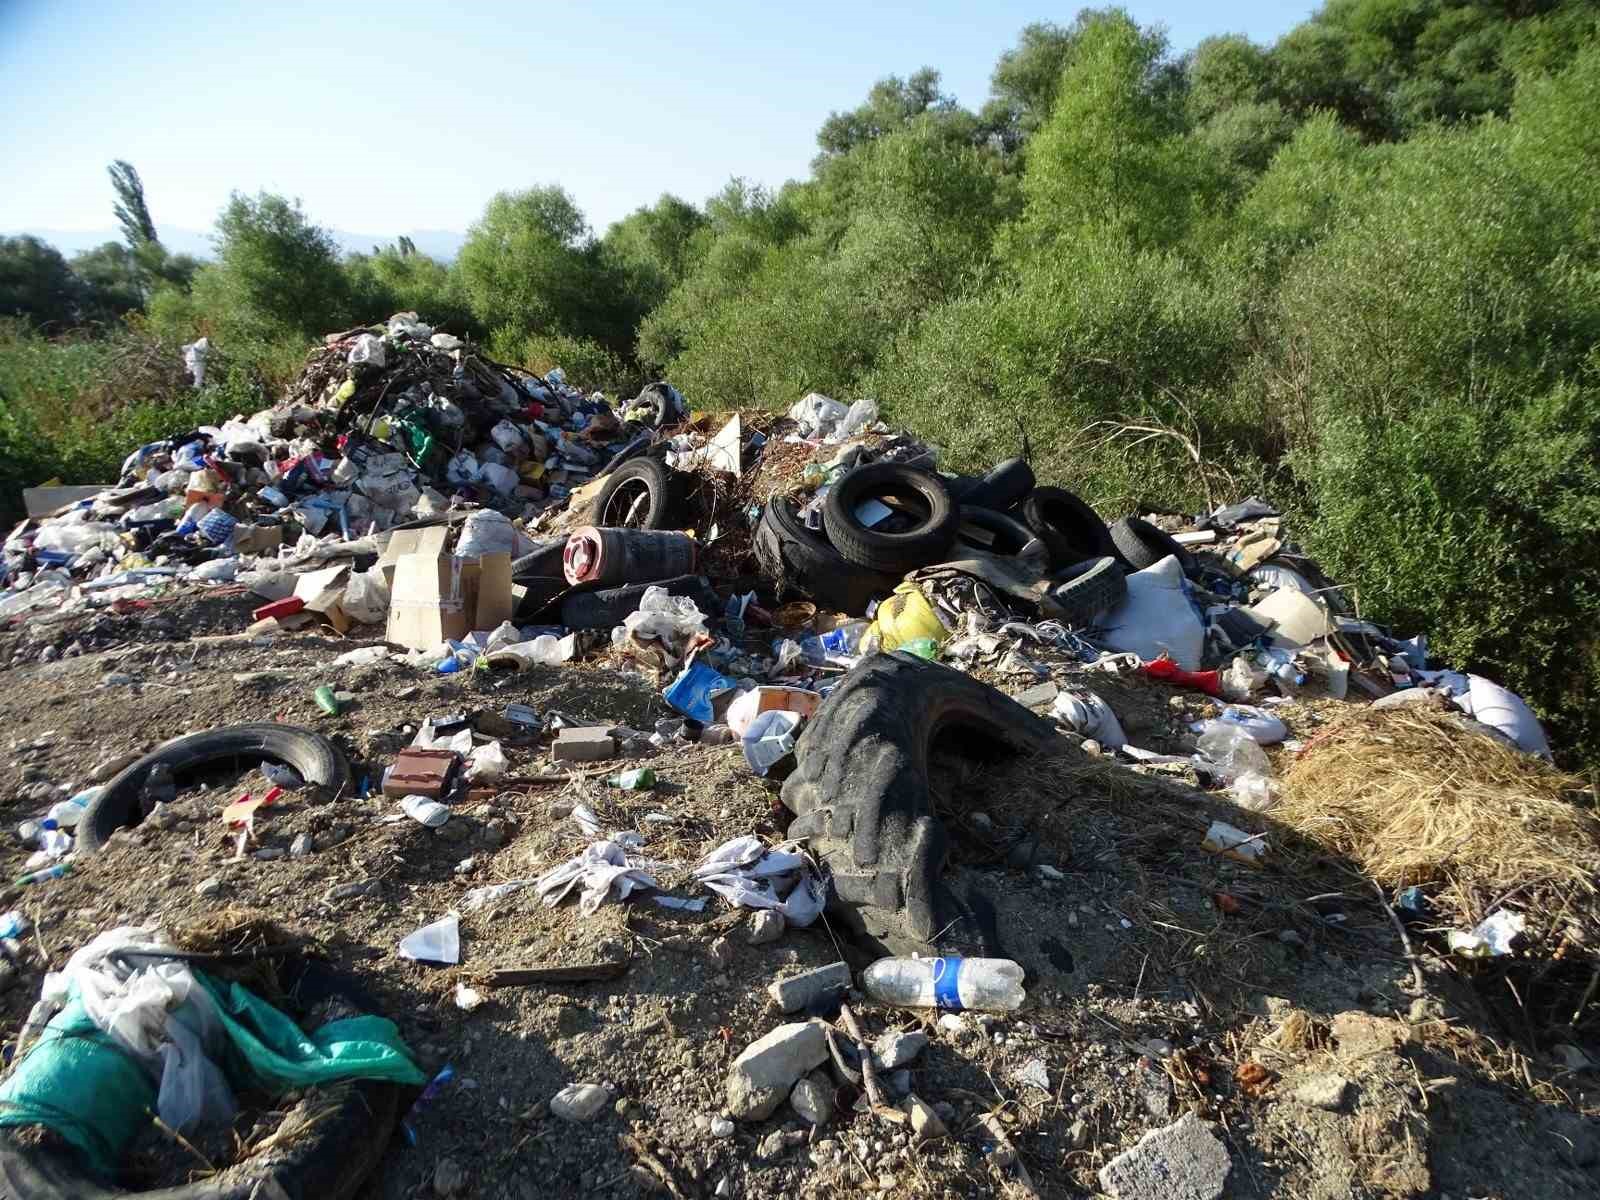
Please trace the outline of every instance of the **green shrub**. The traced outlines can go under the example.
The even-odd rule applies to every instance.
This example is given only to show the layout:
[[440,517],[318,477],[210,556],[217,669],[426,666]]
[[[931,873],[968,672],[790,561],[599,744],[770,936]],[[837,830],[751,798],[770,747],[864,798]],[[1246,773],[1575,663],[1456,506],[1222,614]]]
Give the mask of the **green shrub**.
[[562,369],[569,383],[589,391],[600,390],[614,397],[635,395],[644,383],[638,371],[630,367],[615,353],[595,341],[558,334],[521,335],[509,327],[503,327],[491,337],[487,349],[494,359],[542,375],[557,367]]

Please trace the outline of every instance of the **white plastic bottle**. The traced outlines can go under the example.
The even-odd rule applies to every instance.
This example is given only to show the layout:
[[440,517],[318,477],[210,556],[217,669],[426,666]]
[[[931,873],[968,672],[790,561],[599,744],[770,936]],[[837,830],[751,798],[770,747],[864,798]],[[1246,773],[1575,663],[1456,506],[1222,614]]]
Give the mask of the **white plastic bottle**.
[[62,829],[73,829],[80,821],[89,804],[103,791],[104,787],[94,787],[81,792],[52,806],[47,815]]
[[952,957],[927,958],[883,958],[870,965],[862,975],[863,986],[869,996],[882,1003],[915,1008],[938,1008],[946,1010],[1013,1011],[1024,1001],[1023,968],[1012,960]]

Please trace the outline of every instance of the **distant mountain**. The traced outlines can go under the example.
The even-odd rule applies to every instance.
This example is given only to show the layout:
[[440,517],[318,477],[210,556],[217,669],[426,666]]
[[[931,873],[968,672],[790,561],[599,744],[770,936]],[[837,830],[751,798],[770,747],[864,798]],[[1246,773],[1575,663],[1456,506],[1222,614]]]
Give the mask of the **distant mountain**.
[[[121,241],[121,231],[114,228],[94,230],[64,230],[45,228],[6,231],[6,235],[31,234],[51,244],[68,257],[110,241]],[[464,241],[464,233],[446,230],[401,231],[412,240],[419,252],[447,262],[454,259]],[[210,232],[176,227],[158,227],[163,245],[171,252],[188,254],[203,259],[211,257],[213,250]],[[341,249],[347,253],[371,253],[374,247],[393,243],[398,234],[366,234],[334,229],[330,231]]]

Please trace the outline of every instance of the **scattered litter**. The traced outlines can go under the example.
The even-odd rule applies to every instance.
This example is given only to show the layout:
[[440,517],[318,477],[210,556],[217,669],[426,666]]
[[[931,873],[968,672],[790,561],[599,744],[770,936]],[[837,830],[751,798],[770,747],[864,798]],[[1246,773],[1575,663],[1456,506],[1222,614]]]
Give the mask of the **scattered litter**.
[[399,956],[413,961],[455,964],[459,963],[459,918],[454,912],[445,917],[421,928],[403,938],[398,947]]

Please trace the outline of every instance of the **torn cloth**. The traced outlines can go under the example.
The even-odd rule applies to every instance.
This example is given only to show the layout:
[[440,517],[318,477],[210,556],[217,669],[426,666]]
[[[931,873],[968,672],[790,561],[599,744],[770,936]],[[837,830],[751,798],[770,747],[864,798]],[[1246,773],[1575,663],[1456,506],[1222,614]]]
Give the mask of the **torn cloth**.
[[756,836],[748,835],[726,842],[709,853],[692,871],[695,879],[736,906],[776,909],[790,924],[803,927],[812,924],[823,909],[824,891],[809,857],[797,851],[797,842],[770,848]]
[[[533,882],[533,886],[545,906],[555,907],[581,882],[580,912],[590,916],[609,898],[623,900],[636,890],[657,887],[656,879],[644,869],[651,863],[643,859],[630,859],[621,843],[629,835],[622,835],[615,839],[594,842],[576,857],[546,872]],[[632,835],[631,846],[638,845],[638,835]]]

